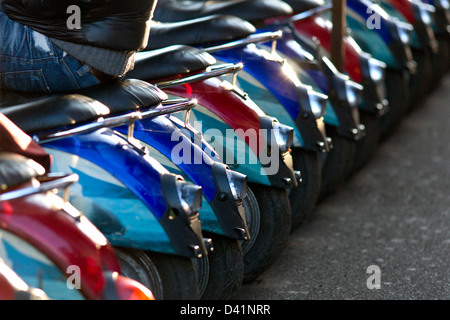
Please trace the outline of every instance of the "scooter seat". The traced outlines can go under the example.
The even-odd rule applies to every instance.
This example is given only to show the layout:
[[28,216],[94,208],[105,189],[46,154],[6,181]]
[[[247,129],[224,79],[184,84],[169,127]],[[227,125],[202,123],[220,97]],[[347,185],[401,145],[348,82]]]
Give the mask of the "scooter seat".
[[166,48],[137,53],[135,59],[135,68],[126,74],[126,78],[131,78],[149,81],[162,79],[205,69],[210,66],[216,63],[215,58],[208,53],[193,47],[181,45],[166,47]]
[[[146,82],[134,79],[107,83],[58,95],[43,95],[39,97],[35,94],[2,91],[2,99],[11,95],[16,99],[17,103],[13,105],[0,105],[0,111],[5,115],[26,133],[32,133],[94,120],[103,115],[121,113],[141,108],[156,107],[163,101],[167,99],[167,95],[158,88]],[[7,101],[12,102],[10,97]]]
[[323,6],[326,2],[323,0],[282,0],[291,6],[295,14],[301,13],[315,8]]
[[118,114],[143,108],[147,109],[157,107],[160,103],[169,97],[162,90],[147,82],[135,79],[126,79],[124,80],[83,89],[76,92],[77,93],[100,102],[109,108],[111,114]]
[[184,21],[206,16],[220,14],[236,16],[252,23],[257,23],[270,18],[292,14],[293,12],[291,7],[283,1],[273,0],[239,0],[219,2],[210,4],[206,2],[199,6],[182,4],[182,1],[160,0],[157,5],[154,14],[153,19],[157,21],[167,22]]
[[31,159],[15,153],[6,152],[4,153],[0,153],[0,193],[9,189],[20,185],[30,181],[32,178],[36,178],[45,174],[45,169],[38,163]]
[[167,47],[176,44],[182,44],[195,46],[222,41],[230,41],[245,37],[257,31],[252,24],[244,20],[234,16],[224,15],[214,15],[180,22],[156,22],[155,20],[151,26],[148,45],[143,51]]

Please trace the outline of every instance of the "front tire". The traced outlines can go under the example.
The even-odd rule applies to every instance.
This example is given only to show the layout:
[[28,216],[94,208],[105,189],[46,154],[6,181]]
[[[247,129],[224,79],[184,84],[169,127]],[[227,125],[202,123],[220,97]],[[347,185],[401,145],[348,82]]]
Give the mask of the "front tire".
[[249,230],[253,243],[249,247],[244,242],[244,282],[252,282],[268,268],[272,265],[287,245],[291,229],[291,212],[288,195],[286,190],[257,184],[250,184],[258,204],[260,215],[260,222],[258,230]]
[[339,187],[349,175],[352,168],[356,150],[356,142],[348,138],[345,138],[339,135],[335,127],[328,126],[326,129],[327,134],[332,140],[333,147],[328,153],[325,161],[322,167],[322,175],[321,187],[319,197],[319,201],[322,201]]
[[409,76],[404,70],[397,70],[387,67],[385,80],[386,86],[387,99],[389,102],[389,110],[380,118],[380,140],[383,141],[387,139],[394,131],[403,118],[408,107],[410,98],[409,81]]
[[413,58],[417,63],[417,70],[415,74],[411,76],[410,87],[411,96],[410,99],[410,103],[408,107],[408,111],[411,111],[413,109],[423,101],[428,93],[432,83],[432,70],[431,51],[428,49],[412,49]]
[[241,245],[239,240],[228,238],[218,235],[207,235],[212,239],[214,250],[205,257],[200,259],[192,259],[195,266],[199,283],[199,287],[200,299],[205,300],[229,300],[234,299],[239,292],[242,284],[244,273],[244,265]]
[[357,172],[369,162],[374,156],[377,150],[380,138],[380,116],[376,114],[362,110],[360,110],[360,121],[365,127],[366,131],[366,135],[360,140],[356,142],[356,148],[355,155],[351,172],[352,174]]
[[129,248],[124,248],[114,247],[115,251],[121,267],[123,275],[135,280],[139,282],[151,290],[156,300],[195,300],[199,299],[199,294],[197,280],[195,273],[194,266],[190,258]]
[[292,217],[292,231],[300,227],[305,220],[309,217],[314,210],[318,199],[321,183],[321,167],[318,152],[314,152],[299,148],[293,148],[291,152],[293,160],[293,164],[294,170],[298,170],[301,172],[302,182],[296,187],[289,191],[289,199],[291,207]]

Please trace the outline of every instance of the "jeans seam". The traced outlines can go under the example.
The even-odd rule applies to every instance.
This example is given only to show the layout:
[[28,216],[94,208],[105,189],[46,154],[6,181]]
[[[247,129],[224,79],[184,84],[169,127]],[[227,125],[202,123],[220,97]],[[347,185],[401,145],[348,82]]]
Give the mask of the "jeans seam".
[[77,90],[81,88],[72,71],[68,65],[67,64],[64,58],[60,58],[59,61],[61,65],[62,65],[64,70],[68,76],[70,80]]

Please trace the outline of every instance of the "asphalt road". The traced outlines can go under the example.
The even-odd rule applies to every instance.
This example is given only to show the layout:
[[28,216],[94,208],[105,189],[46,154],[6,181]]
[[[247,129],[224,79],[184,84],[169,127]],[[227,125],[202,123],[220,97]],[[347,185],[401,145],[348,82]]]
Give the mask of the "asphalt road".
[[[354,299],[358,300],[385,299],[399,300],[420,299],[450,300],[450,95],[450,73],[420,106],[406,117],[393,136],[382,144],[373,160],[334,194],[320,204],[308,221],[291,235],[289,245],[279,258],[255,283],[243,285],[238,299],[265,300],[282,300],[286,299],[303,300]],[[374,265],[380,272],[368,271],[368,267]],[[372,287],[379,282],[379,290]]]

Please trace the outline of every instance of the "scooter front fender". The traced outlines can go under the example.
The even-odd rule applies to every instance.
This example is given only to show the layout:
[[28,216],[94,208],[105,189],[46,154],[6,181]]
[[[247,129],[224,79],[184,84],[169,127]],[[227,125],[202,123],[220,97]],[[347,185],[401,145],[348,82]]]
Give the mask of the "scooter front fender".
[[[202,187],[203,197],[202,207],[199,212],[203,230],[242,240],[248,237],[248,232],[243,211],[233,197],[226,175],[225,169],[219,171],[214,168],[224,166],[211,148],[207,146],[205,141],[198,141],[194,142],[166,116],[162,116],[155,118],[142,120],[135,123],[134,130],[134,136],[149,149],[149,154],[165,167],[168,171],[182,176],[186,179]],[[115,128],[123,134],[127,133],[128,127]],[[222,185],[219,181],[226,181]],[[206,154],[204,147],[208,152]]]
[[134,147],[119,137],[109,128],[46,143],[42,145],[54,158],[54,169],[58,171],[77,173],[80,177],[78,188],[71,188],[74,192],[72,200],[85,214],[105,235],[114,246],[128,247],[192,257],[197,257],[199,252],[192,248],[205,248],[201,233],[194,227],[195,223],[182,214],[175,218],[171,215],[171,211],[165,200],[163,191],[165,187],[162,177],[170,173],[154,159],[137,151]]
[[[278,104],[271,104],[256,102],[261,109],[268,115],[273,116],[278,115],[283,118],[277,118],[280,122],[293,127],[297,129],[297,139],[303,148],[314,151],[322,151],[320,146],[328,143],[324,132],[320,130],[320,124],[317,123],[323,120],[317,118],[310,109],[303,104],[301,91],[303,86],[297,76],[292,73],[292,69],[288,65],[284,66],[280,60],[274,58],[269,51],[258,49],[256,45],[245,45],[247,46],[213,52],[213,55],[219,60],[230,62],[243,62],[244,70],[258,81],[278,100]],[[249,88],[244,86],[245,82],[242,82],[242,88],[247,92]],[[275,109],[285,109],[286,112],[280,111],[276,113]]]

